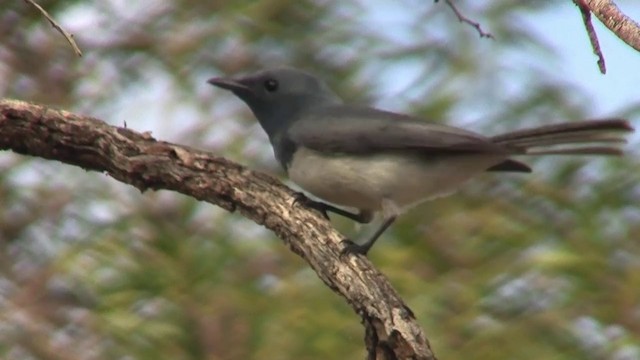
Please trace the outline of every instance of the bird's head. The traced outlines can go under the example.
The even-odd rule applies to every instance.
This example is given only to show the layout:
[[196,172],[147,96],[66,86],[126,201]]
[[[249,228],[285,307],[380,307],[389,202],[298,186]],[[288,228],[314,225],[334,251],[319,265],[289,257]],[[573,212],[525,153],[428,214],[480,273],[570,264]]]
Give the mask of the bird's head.
[[284,67],[264,70],[246,76],[232,77],[221,77],[209,79],[207,83],[231,91],[248,105],[265,130],[271,136],[297,119],[305,112],[317,107],[342,103],[337,95],[329,89],[323,81],[308,73],[297,69]]

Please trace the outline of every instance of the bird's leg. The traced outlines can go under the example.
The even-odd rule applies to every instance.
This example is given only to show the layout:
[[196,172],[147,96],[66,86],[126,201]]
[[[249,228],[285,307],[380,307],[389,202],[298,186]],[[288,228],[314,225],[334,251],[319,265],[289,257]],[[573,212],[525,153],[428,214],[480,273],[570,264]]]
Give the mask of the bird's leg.
[[349,253],[355,253],[367,256],[366,255],[378,239],[394,222],[400,213],[400,210],[395,203],[388,199],[383,199],[382,204],[382,209],[384,220],[382,224],[366,242],[362,244],[357,244],[349,241],[349,242],[342,251],[342,254]]
[[392,224],[396,220],[397,216],[393,216],[385,219],[383,223],[369,239],[365,243],[361,244],[357,244],[353,242],[349,242],[342,251],[343,254],[350,253],[355,253],[360,254],[365,256],[378,239]]
[[296,196],[294,203],[300,203],[317,210],[326,218],[329,219],[327,211],[343,216],[359,223],[368,223],[373,219],[373,214],[369,212],[365,211],[361,211],[358,213],[353,213],[325,203],[313,200],[309,198],[302,193],[298,192]]

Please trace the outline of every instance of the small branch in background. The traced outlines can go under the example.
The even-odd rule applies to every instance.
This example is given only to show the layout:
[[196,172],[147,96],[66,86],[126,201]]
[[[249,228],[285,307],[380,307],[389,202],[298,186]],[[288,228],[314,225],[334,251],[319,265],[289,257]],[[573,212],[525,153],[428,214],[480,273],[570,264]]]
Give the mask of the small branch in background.
[[636,50],[640,52],[640,25],[620,11],[620,10],[612,0],[573,0],[582,4],[578,6],[587,7],[601,22],[622,40]]
[[583,21],[591,43],[594,53],[598,58],[597,64],[602,74],[606,74],[606,67],[604,57],[601,51],[598,39],[595,30],[591,21],[591,11],[589,7],[584,0],[574,0],[574,2],[578,7],[582,15]]
[[[462,14],[457,8],[455,4],[453,4],[451,0],[445,0],[445,2],[452,10],[460,22],[466,23],[475,28],[479,34],[481,38],[483,37],[488,38],[495,39],[491,33],[483,31],[479,23],[471,20]],[[435,0],[436,4],[439,0]]]
[[73,34],[70,33],[65,30],[49,15],[47,11],[42,8],[39,4],[32,0],[23,0],[32,5],[41,12],[46,19],[50,22],[52,26],[62,34],[72,47],[77,56],[82,57],[82,52],[73,38]]

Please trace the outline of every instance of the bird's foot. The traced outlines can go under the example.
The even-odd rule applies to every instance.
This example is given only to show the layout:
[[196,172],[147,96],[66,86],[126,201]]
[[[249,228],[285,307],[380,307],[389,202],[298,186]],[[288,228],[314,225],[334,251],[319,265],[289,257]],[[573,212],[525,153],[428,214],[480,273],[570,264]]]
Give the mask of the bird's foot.
[[354,242],[349,239],[345,239],[340,243],[344,244],[344,248],[341,251],[340,255],[343,256],[350,254],[358,254],[362,255],[366,257],[367,254],[371,247],[370,244],[366,243],[361,245]]
[[329,217],[327,213],[328,208],[327,204],[321,202],[315,201],[309,198],[302,192],[297,192],[294,197],[293,205],[300,204],[314,209],[318,211],[329,221]]

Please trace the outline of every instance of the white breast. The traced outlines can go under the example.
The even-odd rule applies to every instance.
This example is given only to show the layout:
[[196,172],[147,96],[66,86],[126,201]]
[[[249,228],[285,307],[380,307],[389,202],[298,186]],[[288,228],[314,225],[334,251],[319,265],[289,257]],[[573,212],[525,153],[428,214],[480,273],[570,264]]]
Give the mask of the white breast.
[[418,155],[414,152],[395,152],[371,155],[329,155],[305,148],[299,148],[293,158],[288,170],[290,179],[305,190],[326,201],[336,204],[374,212],[381,210],[383,199],[391,201],[399,208],[406,208],[424,201],[449,194],[455,191],[468,179],[505,159],[499,155],[456,155],[427,157]]

